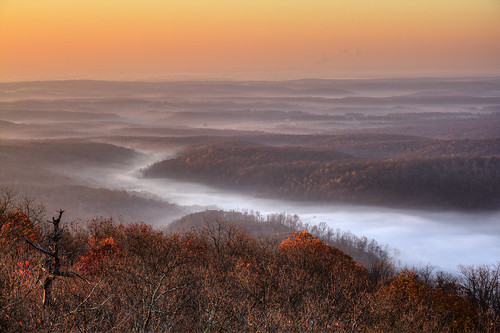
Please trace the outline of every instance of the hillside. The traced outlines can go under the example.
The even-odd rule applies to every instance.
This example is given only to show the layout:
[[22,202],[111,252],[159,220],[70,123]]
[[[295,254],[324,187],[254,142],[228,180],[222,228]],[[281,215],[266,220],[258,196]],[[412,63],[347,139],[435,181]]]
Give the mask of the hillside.
[[[348,142],[341,145],[331,145],[330,148],[276,147],[228,142],[195,146],[186,150],[175,158],[155,163],[143,171],[144,176],[156,178],[166,177],[202,182],[212,185],[254,192],[259,195],[297,200],[328,202],[344,202],[392,206],[473,209],[498,209],[500,205],[500,188],[494,184],[500,184],[500,161],[497,156],[499,139],[485,140],[490,142],[481,146],[486,148],[474,150],[478,143],[473,140],[460,142],[450,141],[421,140],[415,143],[415,139],[378,142],[378,151],[405,150],[408,157],[390,158],[362,158],[339,151],[351,145],[350,151],[364,149],[369,143]],[[326,147],[331,140],[323,138],[312,142],[317,146]],[[465,153],[456,155],[460,150]]]
[[497,286],[490,298],[482,298],[479,287],[472,292],[471,287],[477,280],[470,282],[442,274],[433,279],[424,271],[403,270],[395,273],[389,262],[377,261],[368,269],[359,264],[349,255],[306,231],[295,231],[281,241],[269,237],[256,239],[218,214],[218,218],[205,221],[199,228],[183,233],[162,232],[146,224],[117,224],[108,219],[95,219],[84,225],[67,225],[62,219],[64,211],[52,219],[54,230],[43,228],[31,221],[24,212],[0,205],[0,277],[0,328],[4,333],[22,330],[43,332],[62,331],[109,331],[117,328],[124,331],[219,331],[285,332],[289,331],[384,332],[495,332],[500,326],[499,309],[495,306],[498,295],[498,274],[500,267],[463,267],[463,277],[470,277],[477,272]]

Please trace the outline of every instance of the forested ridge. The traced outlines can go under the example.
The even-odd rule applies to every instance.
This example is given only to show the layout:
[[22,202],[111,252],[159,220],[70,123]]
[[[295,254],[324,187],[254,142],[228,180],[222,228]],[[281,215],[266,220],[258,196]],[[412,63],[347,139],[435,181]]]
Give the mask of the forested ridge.
[[[13,140],[0,140],[0,156],[7,158],[6,163],[13,164],[20,161],[27,163],[31,163],[34,161],[52,166],[56,164],[72,164],[83,163],[91,165],[122,164],[126,163],[135,157],[139,154],[133,150],[109,144],[90,142],[82,142],[81,140],[63,139],[58,140],[33,140],[28,142]],[[17,161],[10,161],[8,160],[14,155]]]
[[[341,202],[412,207],[439,207],[465,209],[496,209],[500,207],[500,175],[500,161],[498,157],[498,139],[487,140],[489,144],[472,140],[450,141],[403,139],[356,143],[357,137],[345,142],[338,148],[346,150],[346,145],[351,145],[350,154],[336,149],[337,145],[327,145],[333,138],[318,138],[302,144],[315,148],[291,146],[277,147],[233,141],[200,145],[189,148],[175,158],[158,162],[143,171],[146,177],[170,177],[202,182],[237,189],[251,190],[261,195],[291,199],[330,202]],[[369,151],[370,147],[378,147],[379,152],[403,150],[403,156],[371,158],[354,156],[362,150]],[[475,151],[474,146],[484,147]],[[377,154],[376,149],[370,154]]]
[[[326,240],[340,242],[344,237],[335,237],[329,229],[305,226],[292,216],[278,215],[266,219],[242,213],[209,212],[202,224],[182,232],[163,231],[146,224],[122,224],[106,218],[88,220],[86,224],[66,223],[62,210],[46,224],[42,210],[34,210],[33,202],[15,202],[4,195],[0,210],[0,328],[1,332],[34,331],[40,332],[71,331],[100,332],[104,331],[141,332],[321,332],[497,332],[500,328],[500,266],[460,266],[461,276],[455,276],[442,272],[432,275],[429,269],[396,269],[381,249],[372,251],[362,239],[351,238],[351,244],[362,246],[373,254],[374,261],[364,266]],[[288,234],[278,237],[253,237],[241,227],[241,221],[277,225]],[[200,214],[186,220],[200,219]],[[187,225],[185,219],[176,225]]]

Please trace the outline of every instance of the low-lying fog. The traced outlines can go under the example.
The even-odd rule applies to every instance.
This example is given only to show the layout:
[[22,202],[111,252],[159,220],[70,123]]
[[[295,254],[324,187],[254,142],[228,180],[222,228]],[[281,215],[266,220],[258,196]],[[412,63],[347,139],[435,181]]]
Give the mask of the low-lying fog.
[[96,185],[138,192],[185,206],[198,206],[198,211],[206,208],[245,211],[258,211],[263,214],[278,213],[297,214],[303,222],[314,224],[325,222],[332,228],[351,232],[357,235],[372,238],[383,245],[387,244],[391,248],[396,259],[404,266],[424,266],[428,264],[435,265],[443,270],[454,272],[459,264],[493,264],[499,259],[500,249],[500,211],[484,213],[440,212],[383,208],[366,206],[321,204],[298,202],[290,202],[254,197],[233,191],[170,179],[144,179],[140,177],[139,169],[169,155],[148,154],[136,166],[125,169],[93,169],[86,173],[80,173],[80,178]]
[[[142,179],[139,170],[166,156],[165,150],[176,144],[183,147],[207,138],[264,134],[319,134],[330,135],[353,134],[392,134],[445,140],[466,139],[498,139],[500,124],[500,77],[444,79],[302,80],[277,82],[166,82],[162,83],[79,81],[1,83],[0,88],[0,139],[6,142],[2,157],[4,170],[0,185],[53,186],[68,183],[86,184],[98,189],[103,188],[142,192],[145,197],[154,197],[194,209],[217,208],[228,210],[251,210],[263,213],[287,213],[299,215],[303,222],[315,223],[326,222],[329,226],[371,238],[396,250],[402,265],[436,265],[444,270],[455,271],[457,264],[493,264],[500,258],[500,211],[485,213],[439,212],[342,205],[322,205],[314,203],[298,203],[258,198],[217,188],[174,180]],[[113,163],[122,163],[129,153],[112,149],[120,158],[108,156],[108,147],[101,147],[101,152],[84,145],[72,152],[68,144],[79,142],[101,142],[141,149],[155,149],[163,154],[148,153],[136,165],[118,168]],[[13,138],[29,146],[39,139],[47,139],[44,147],[51,157],[45,157],[9,144]],[[487,141],[481,148],[491,156],[499,157],[496,142]],[[78,201],[87,188],[74,189],[69,200]],[[142,217],[147,222],[158,223],[157,214],[163,216],[165,210],[160,209],[160,213]],[[94,200],[107,207],[112,200],[102,194]],[[55,138],[62,140],[55,146],[64,148],[64,153],[49,148]],[[183,207],[174,213],[178,215],[190,210]],[[130,204],[133,197],[114,204]],[[70,163],[73,157],[77,161],[67,166],[60,162]],[[86,161],[92,151],[94,160]],[[96,161],[101,161],[102,167],[94,166]],[[141,207],[142,200],[133,203]],[[61,177],[67,170],[69,177]]]

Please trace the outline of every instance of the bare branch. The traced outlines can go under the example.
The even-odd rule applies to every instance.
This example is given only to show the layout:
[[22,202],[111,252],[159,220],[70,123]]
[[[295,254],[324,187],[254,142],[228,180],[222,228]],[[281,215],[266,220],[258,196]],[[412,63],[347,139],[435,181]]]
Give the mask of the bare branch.
[[54,257],[55,254],[54,253],[47,250],[41,247],[41,245],[37,243],[36,244],[31,241],[25,236],[24,237],[25,241],[36,249],[44,253],[53,257]]
[[58,211],[59,215],[58,218],[52,217],[52,221],[47,221],[50,223],[55,224],[53,225],[58,225],[60,223],[62,216],[62,215],[64,212],[65,211],[61,209]]
[[55,275],[67,277],[75,277],[75,276],[81,279],[89,284],[91,283],[86,279],[77,273],[73,271],[68,271],[66,272],[62,271]]
[[84,305],[90,298],[92,296],[96,289],[101,283],[104,279],[105,278],[101,278],[93,287],[90,292],[84,300],[76,307],[74,311],[69,313],[69,314],[73,314],[71,313],[75,312],[79,311],[80,307]]

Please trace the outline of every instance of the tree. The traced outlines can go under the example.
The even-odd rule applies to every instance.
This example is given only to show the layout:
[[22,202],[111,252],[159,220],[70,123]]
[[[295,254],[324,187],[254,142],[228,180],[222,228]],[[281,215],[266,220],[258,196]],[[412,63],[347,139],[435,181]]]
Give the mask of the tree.
[[486,331],[495,327],[500,329],[500,261],[495,265],[490,266],[484,265],[477,266],[469,265],[460,265],[459,269],[461,276],[459,280],[462,288],[466,296],[475,306],[478,310],[480,316],[479,321],[479,325]]
[[15,245],[18,241],[25,238],[34,241],[38,238],[38,233],[32,221],[24,211],[16,210],[5,211],[4,206],[0,204],[0,244],[6,249],[8,249]]
[[455,295],[446,295],[440,288],[433,288],[420,281],[415,273],[406,269],[397,276],[390,279],[376,291],[371,308],[373,327],[376,331],[391,332],[465,332],[472,332],[474,328],[475,312],[473,307],[467,300]]
[[52,302],[52,288],[53,282],[56,277],[78,277],[85,281],[85,279],[75,272],[69,271],[61,271],[61,258],[64,254],[60,250],[59,245],[64,229],[59,227],[64,210],[59,210],[59,215],[57,218],[53,217],[51,221],[47,221],[53,224],[53,232],[50,238],[52,243],[49,250],[47,250],[39,244],[34,242],[25,236],[24,239],[37,250],[46,255],[52,258],[52,260],[47,260],[44,270],[46,270],[48,274],[45,276],[43,284],[43,297],[42,301],[44,306],[49,306]]

